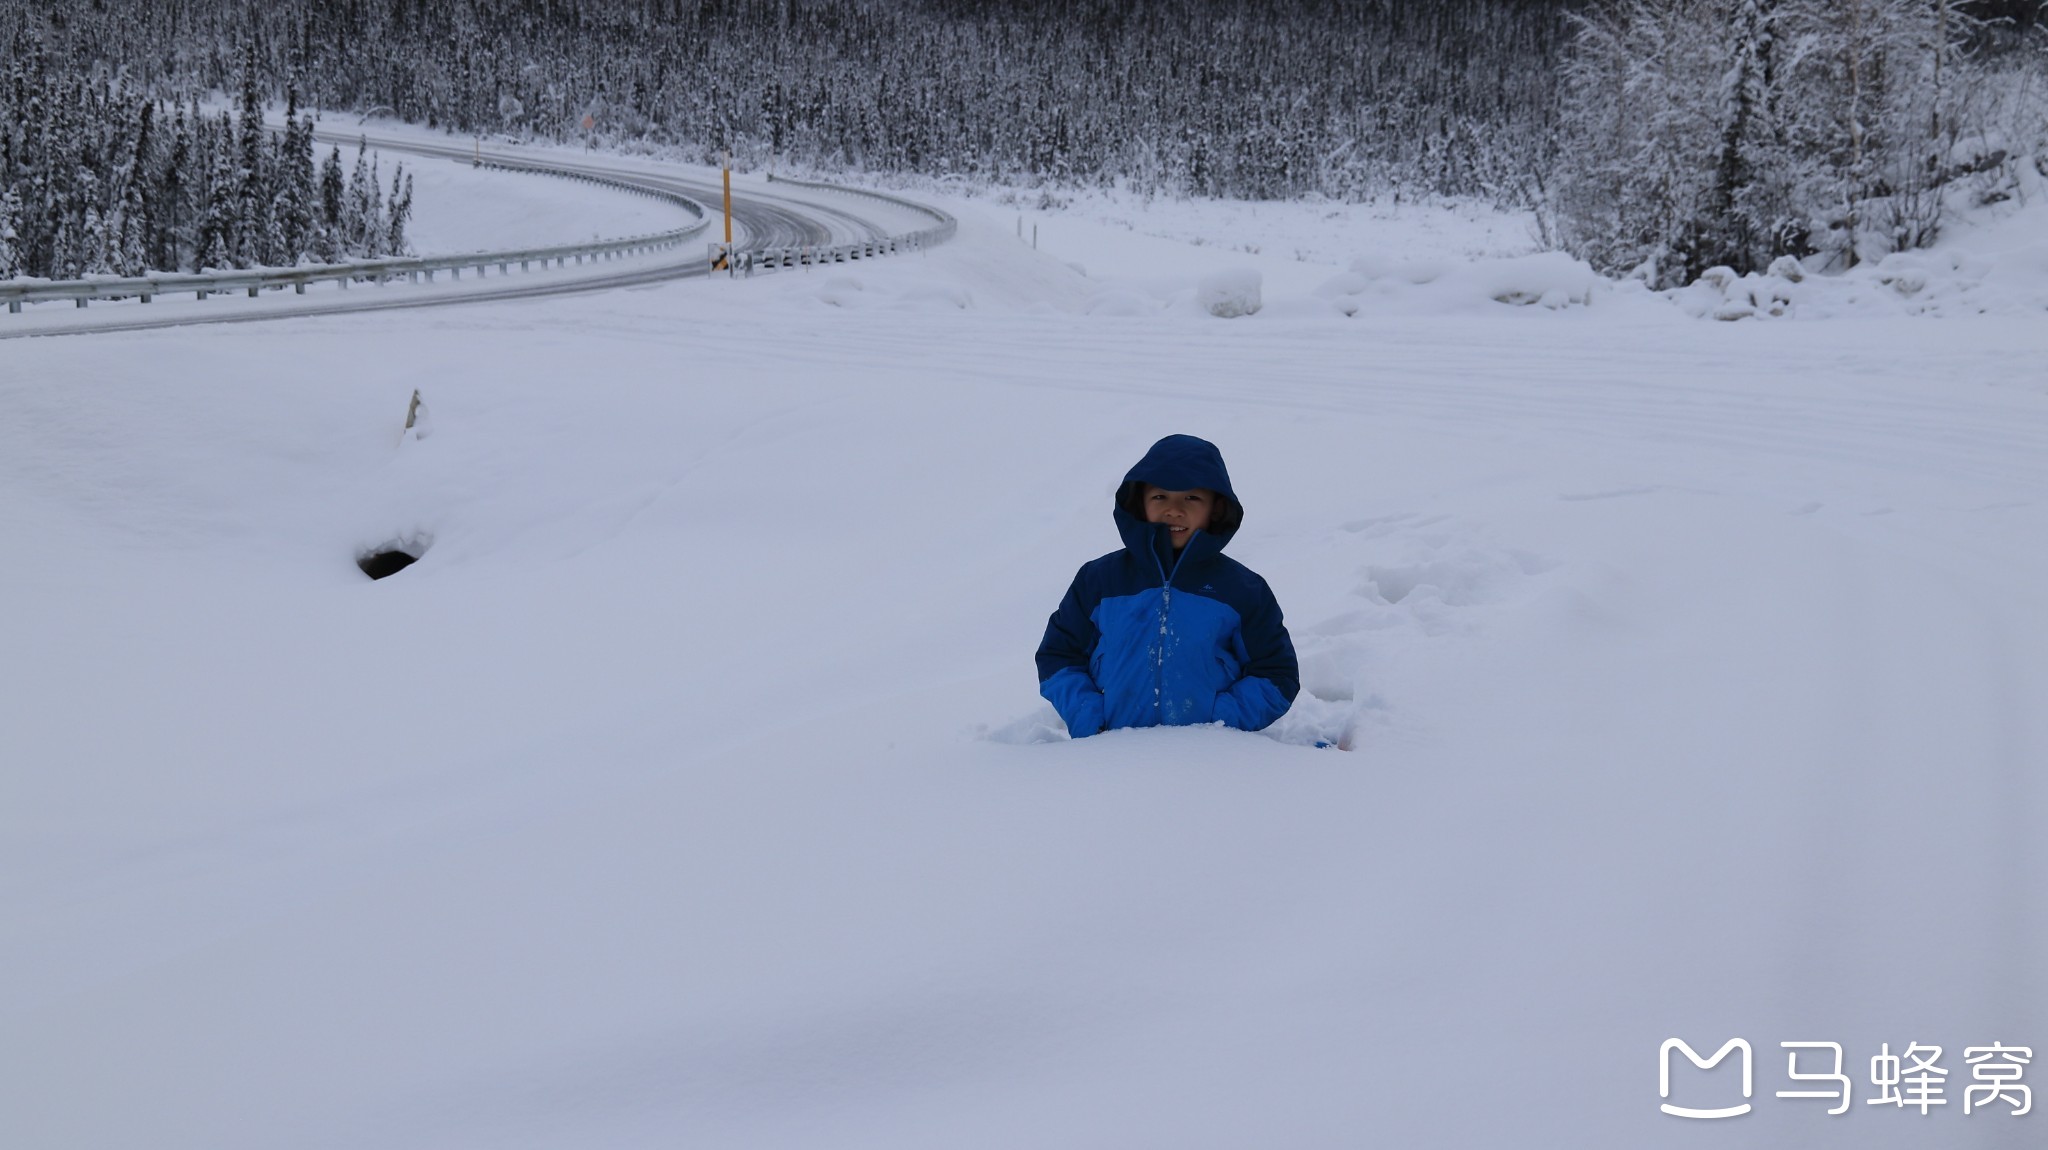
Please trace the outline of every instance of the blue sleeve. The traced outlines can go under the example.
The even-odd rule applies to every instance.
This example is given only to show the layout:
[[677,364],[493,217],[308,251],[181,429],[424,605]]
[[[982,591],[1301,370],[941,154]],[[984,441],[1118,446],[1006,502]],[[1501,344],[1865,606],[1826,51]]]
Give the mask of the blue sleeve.
[[1241,634],[1249,657],[1242,676],[1216,699],[1214,716],[1232,728],[1254,731],[1266,728],[1286,713],[1299,689],[1298,662],[1279,607],[1269,588],[1260,580],[1258,593],[1241,625]]
[[1106,721],[1103,694],[1090,675],[1090,661],[1100,634],[1092,618],[1094,605],[1083,591],[1083,575],[1078,574],[1048,624],[1036,656],[1041,695],[1050,702],[1066,724],[1071,736],[1078,738],[1100,733]]

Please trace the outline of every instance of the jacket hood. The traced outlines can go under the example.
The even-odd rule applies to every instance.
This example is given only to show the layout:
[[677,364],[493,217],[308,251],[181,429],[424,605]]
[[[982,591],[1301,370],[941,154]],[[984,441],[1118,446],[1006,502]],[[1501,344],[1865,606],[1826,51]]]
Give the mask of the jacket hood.
[[1117,491],[1114,518],[1126,546],[1136,554],[1151,553],[1160,560],[1162,572],[1173,571],[1177,560],[1164,525],[1146,523],[1139,498],[1146,484],[1174,491],[1206,488],[1219,496],[1208,526],[1187,543],[1178,559],[1181,563],[1219,553],[1241,524],[1243,510],[1234,493],[1221,453],[1212,443],[1194,436],[1175,434],[1159,439],[1127,473]]

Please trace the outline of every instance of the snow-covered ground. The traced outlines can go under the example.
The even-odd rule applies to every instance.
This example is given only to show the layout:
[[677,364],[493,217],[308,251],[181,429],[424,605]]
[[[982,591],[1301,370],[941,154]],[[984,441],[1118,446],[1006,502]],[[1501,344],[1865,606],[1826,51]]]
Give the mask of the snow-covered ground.
[[1310,201],[1259,202],[1178,200],[1165,197],[1143,198],[1120,192],[1031,193],[996,190],[973,195],[969,201],[996,218],[1011,217],[1014,232],[1050,251],[1083,253],[1074,261],[1090,272],[1144,266],[1161,274],[1215,263],[1219,253],[1260,269],[1269,282],[1308,290],[1360,257],[1388,265],[1431,264],[1526,255],[1540,248],[1534,216],[1469,202],[1420,203],[1391,197],[1363,204]]
[[[1076,212],[1020,243],[1014,211],[963,202],[954,245],[853,269],[688,282],[597,297],[0,344],[0,594],[16,608],[0,619],[0,1145],[31,1147],[628,1147],[2033,1146],[2048,1115],[1963,1107],[1966,1045],[2047,1045],[2048,812],[2048,327],[2041,312],[1714,324],[1665,299],[1577,280],[1557,262],[1471,263],[1466,246],[1338,253],[1299,282],[1265,265],[1270,237],[1238,222],[1157,262],[1160,239]],[[1030,653],[1075,566],[1115,546],[1109,493],[1149,442],[1174,431],[1219,443],[1248,510],[1231,551],[1271,581],[1303,655],[1305,694],[1274,731],[1149,730],[1067,742],[1036,695]],[[1755,1047],[1754,1114],[1721,1123],[1661,1115],[1655,1060],[1666,1038]],[[1949,1102],[1928,1115],[1867,1104],[1871,1056],[1939,1043]],[[1856,1104],[1788,1099],[1784,1041],[1840,1041]],[[1672,1103],[1712,1107],[1740,1094],[1727,1064],[1707,1077],[1682,1064]],[[1224,321],[1202,306],[1245,268],[1261,271],[1262,311]],[[353,560],[387,541],[429,545],[419,565],[372,584]],[[425,439],[400,437],[412,389],[430,406]]]

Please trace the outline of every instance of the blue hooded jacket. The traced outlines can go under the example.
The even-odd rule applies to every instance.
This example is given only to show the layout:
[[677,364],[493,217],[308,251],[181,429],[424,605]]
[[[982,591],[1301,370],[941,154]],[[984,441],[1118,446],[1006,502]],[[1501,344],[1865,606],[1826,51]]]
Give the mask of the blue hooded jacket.
[[[1243,730],[1262,730],[1286,712],[1299,688],[1298,664],[1278,604],[1262,577],[1221,553],[1243,518],[1218,448],[1194,436],[1172,435],[1158,441],[1127,474],[1117,493],[1114,518],[1125,548],[1083,565],[1048,625],[1036,657],[1041,694],[1052,703],[1075,738],[1112,728],[1221,722]],[[1165,524],[1146,523],[1140,501],[1146,484],[1169,490],[1209,489],[1218,495],[1208,527],[1195,533],[1176,556]]]

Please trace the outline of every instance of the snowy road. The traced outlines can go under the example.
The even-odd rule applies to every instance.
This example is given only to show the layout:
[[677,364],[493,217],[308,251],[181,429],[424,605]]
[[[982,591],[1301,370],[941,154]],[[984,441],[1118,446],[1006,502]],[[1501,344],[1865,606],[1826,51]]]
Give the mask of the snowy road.
[[[422,312],[10,344],[0,365],[0,533],[20,543],[0,571],[7,672],[0,713],[0,1145],[193,1147],[1440,1147],[2035,1147],[2048,1113],[1962,1107],[1966,1046],[2048,1044],[2048,717],[2048,338],[2037,318],[1701,324],[1654,300],[1348,319],[1276,297],[1254,318],[1081,315],[1097,285],[966,211],[957,244],[852,270]],[[1196,728],[1049,741],[1029,655],[1074,567],[1113,546],[1109,492],[1146,444],[1173,431],[1221,444],[1248,515],[1230,550],[1272,582],[1302,653],[1305,694],[1268,736]],[[1755,1113],[1719,1124],[1660,1114],[1655,1054],[1674,1035],[1705,1053],[1738,1036],[1755,1047]],[[1930,1115],[1867,1104],[1871,1056],[1939,1043],[1951,1102]],[[1841,1042],[1855,1106],[1788,1098],[1784,1041]],[[355,572],[359,546],[431,534],[425,560],[381,584]],[[1684,1081],[1673,1101],[1712,1106],[1737,1086],[1729,1067]],[[412,387],[426,389],[433,434],[397,443]],[[1058,253],[1114,273],[1105,251]]]
[[[335,284],[309,298],[278,295],[253,301],[160,299],[148,305],[126,300],[83,310],[47,303],[0,324],[0,339],[40,335],[145,330],[205,323],[233,323],[522,299],[633,288],[709,274],[703,245],[689,245],[632,259],[517,275],[494,283],[480,276],[466,283],[370,285],[345,293]],[[876,201],[843,194],[742,178],[732,208],[735,241],[744,247],[819,246],[881,238],[929,225],[929,220]],[[535,155],[495,147],[486,158],[543,162],[554,170],[598,176],[635,186],[681,194],[705,206],[712,223],[704,235],[707,242],[721,237],[720,208],[724,193],[716,175],[693,175],[678,166],[640,163],[599,156],[577,158],[552,150]],[[321,144],[354,145],[360,138],[382,153],[466,163],[481,152],[469,146],[446,143],[418,130],[399,130],[394,134],[322,128],[315,133]],[[509,237],[495,247],[517,247]]]

